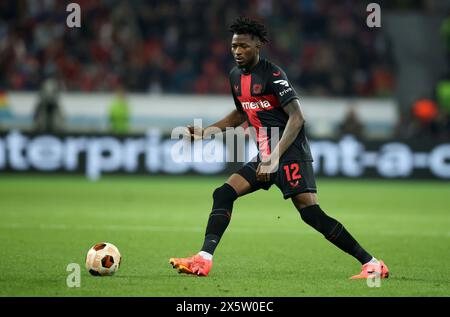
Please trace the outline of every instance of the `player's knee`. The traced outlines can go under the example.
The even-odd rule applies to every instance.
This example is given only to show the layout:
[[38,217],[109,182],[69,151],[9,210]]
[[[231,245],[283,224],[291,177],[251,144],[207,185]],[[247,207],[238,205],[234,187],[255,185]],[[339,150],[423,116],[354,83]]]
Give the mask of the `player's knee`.
[[334,219],[330,217],[317,205],[313,205],[307,207],[300,210],[301,219],[320,232],[328,239],[333,236],[334,236],[335,232],[341,230],[342,225]]
[[310,206],[303,208],[302,207],[299,211],[301,218],[304,222],[316,229],[320,231],[320,220],[322,217],[323,212],[319,206],[317,205],[312,205],[314,206]]
[[238,196],[236,192],[232,186],[226,183],[220,187],[216,188],[213,193],[213,199],[214,201],[213,206],[213,210],[218,209],[226,209],[231,211],[233,204],[233,203],[237,198]]

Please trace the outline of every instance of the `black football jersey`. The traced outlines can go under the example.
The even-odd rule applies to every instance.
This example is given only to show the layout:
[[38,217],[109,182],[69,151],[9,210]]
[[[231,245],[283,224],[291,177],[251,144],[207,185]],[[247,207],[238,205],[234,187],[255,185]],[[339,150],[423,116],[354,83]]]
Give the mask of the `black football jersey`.
[[[237,109],[245,114],[248,124],[255,128],[258,147],[260,154],[270,154],[270,149],[271,128],[279,127],[279,138],[281,139],[289,117],[282,108],[294,99],[298,99],[296,92],[290,83],[284,71],[276,65],[264,59],[260,59],[260,61],[249,71],[235,67],[230,71],[230,81],[232,93],[235,103]],[[297,147],[300,151],[302,160],[307,161],[312,161],[312,157],[303,126],[296,139],[291,146]]]

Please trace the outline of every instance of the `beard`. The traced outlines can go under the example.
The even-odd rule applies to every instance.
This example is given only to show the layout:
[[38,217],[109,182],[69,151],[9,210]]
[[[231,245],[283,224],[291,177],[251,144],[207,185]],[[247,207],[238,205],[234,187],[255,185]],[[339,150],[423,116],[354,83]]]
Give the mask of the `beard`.
[[245,69],[248,65],[249,63],[248,62],[240,64],[236,62],[237,67],[240,69]]
[[255,56],[255,57],[250,60],[248,60],[244,63],[243,64],[239,64],[236,62],[237,67],[240,69],[246,70],[247,69],[251,67],[251,65],[254,65],[257,60],[258,62],[258,55]]

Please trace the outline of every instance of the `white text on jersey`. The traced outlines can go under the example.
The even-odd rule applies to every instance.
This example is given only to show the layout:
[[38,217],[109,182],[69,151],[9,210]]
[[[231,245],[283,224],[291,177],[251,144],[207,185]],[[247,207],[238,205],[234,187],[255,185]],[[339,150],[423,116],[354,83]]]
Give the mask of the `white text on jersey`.
[[261,101],[251,102],[243,102],[241,103],[244,110],[255,109],[262,109],[269,108],[271,105],[269,101],[265,100],[259,100]]

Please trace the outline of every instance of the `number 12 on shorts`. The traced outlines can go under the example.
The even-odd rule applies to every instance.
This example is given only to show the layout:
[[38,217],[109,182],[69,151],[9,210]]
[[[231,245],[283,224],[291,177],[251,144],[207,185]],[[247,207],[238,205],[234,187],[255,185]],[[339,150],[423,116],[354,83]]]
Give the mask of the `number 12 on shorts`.
[[292,164],[284,165],[283,168],[285,172],[286,178],[289,182],[301,179],[302,177],[299,173],[299,163],[290,163]]

